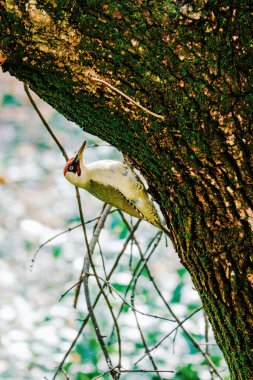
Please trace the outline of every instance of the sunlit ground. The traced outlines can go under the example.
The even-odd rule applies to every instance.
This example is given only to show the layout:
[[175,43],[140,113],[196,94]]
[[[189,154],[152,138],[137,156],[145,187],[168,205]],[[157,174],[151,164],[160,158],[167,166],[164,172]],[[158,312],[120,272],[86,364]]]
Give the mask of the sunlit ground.
[[[60,296],[78,281],[86,251],[82,231],[78,228],[51,241],[39,251],[32,269],[32,260],[37,249],[46,240],[69,227],[74,226],[80,222],[74,187],[63,177],[64,158],[39,119],[26,96],[22,84],[7,74],[0,74],[0,194],[1,198],[0,221],[0,274],[1,296],[0,323],[1,328],[0,345],[0,378],[16,380],[52,379],[54,372],[74,338],[87,312],[82,287],[77,309],[73,308],[74,289],[70,291],[59,303]],[[187,272],[182,267],[170,242],[166,248],[164,236],[148,263],[150,270],[164,297],[181,321],[201,305]],[[170,370],[175,372],[161,374],[162,379],[196,379],[207,380],[212,378],[209,369],[203,357],[180,329],[151,352],[159,370]],[[123,160],[120,153],[97,138],[86,134],[78,127],[61,116],[49,106],[34,96],[41,111],[69,155],[74,154],[85,138],[89,141],[85,156],[87,162],[103,159]],[[93,329],[90,323],[67,359],[65,369],[70,379],[82,380],[90,379],[108,369],[95,337]],[[122,364],[125,369],[154,369],[146,356],[135,368],[134,364],[145,352],[133,312],[130,307],[125,307],[119,319],[122,343]],[[124,244],[129,232],[116,211],[109,216],[99,239],[107,273]],[[154,289],[145,269],[138,280],[135,295],[135,307],[143,313],[173,319]],[[135,245],[130,242],[110,282],[123,296],[139,258],[139,254]],[[176,326],[175,322],[150,317],[139,313],[138,319],[150,349]],[[99,302],[95,310],[101,329],[105,337],[113,363],[117,364],[118,356],[117,342],[115,333],[109,343],[112,327],[112,319],[104,302]],[[202,310],[183,325],[191,333],[205,352],[206,348],[204,317]],[[85,192],[81,191],[84,216],[87,221],[101,215],[102,203]],[[142,222],[136,236],[143,252],[158,230],[146,222]],[[223,378],[227,375],[226,367],[209,328],[208,349]],[[123,374],[121,379],[156,379],[156,374],[141,373]],[[94,261],[101,276],[105,276],[99,249],[94,252]],[[116,294],[112,297],[107,289],[116,314],[122,301]],[[97,293],[97,286],[91,278],[92,296]],[[88,236],[91,237],[94,223],[87,225]],[[61,372],[56,379],[67,378]],[[137,221],[127,216],[129,224]],[[127,299],[130,303],[131,290]]]

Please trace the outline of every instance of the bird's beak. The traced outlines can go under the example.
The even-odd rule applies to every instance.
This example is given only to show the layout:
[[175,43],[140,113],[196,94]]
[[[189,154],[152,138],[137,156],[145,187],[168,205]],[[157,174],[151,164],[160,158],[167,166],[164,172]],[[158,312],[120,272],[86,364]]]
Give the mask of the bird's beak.
[[82,162],[83,154],[86,144],[86,142],[85,140],[79,149],[77,154],[75,158],[75,160],[78,160]]

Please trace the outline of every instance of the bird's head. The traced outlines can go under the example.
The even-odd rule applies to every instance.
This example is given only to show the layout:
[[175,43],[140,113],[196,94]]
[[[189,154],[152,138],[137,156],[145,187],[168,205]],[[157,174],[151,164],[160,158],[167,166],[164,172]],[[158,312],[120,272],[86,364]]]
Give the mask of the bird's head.
[[81,175],[84,174],[85,168],[83,162],[83,153],[86,145],[86,141],[84,141],[75,157],[70,158],[67,162],[64,168],[64,175],[67,180],[73,184],[78,186],[80,179]]

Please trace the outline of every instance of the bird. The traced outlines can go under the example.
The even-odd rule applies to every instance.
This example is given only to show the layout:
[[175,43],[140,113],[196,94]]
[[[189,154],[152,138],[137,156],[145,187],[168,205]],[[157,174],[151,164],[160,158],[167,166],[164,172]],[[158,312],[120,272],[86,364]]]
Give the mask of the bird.
[[115,207],[132,216],[148,222],[164,232],[169,236],[169,231],[163,225],[154,204],[150,198],[145,186],[140,178],[127,164],[112,160],[101,160],[85,165],[83,160],[83,156],[86,145],[86,141],[84,141],[76,155],[68,160],[64,168],[64,176],[69,182],[78,187],[84,189],[103,202]]

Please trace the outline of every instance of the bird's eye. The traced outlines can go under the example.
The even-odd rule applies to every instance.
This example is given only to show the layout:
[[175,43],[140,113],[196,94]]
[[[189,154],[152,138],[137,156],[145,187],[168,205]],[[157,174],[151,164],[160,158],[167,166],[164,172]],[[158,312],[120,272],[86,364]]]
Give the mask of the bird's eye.
[[69,170],[71,170],[71,172],[74,168],[74,166],[72,164],[70,167],[69,165]]

